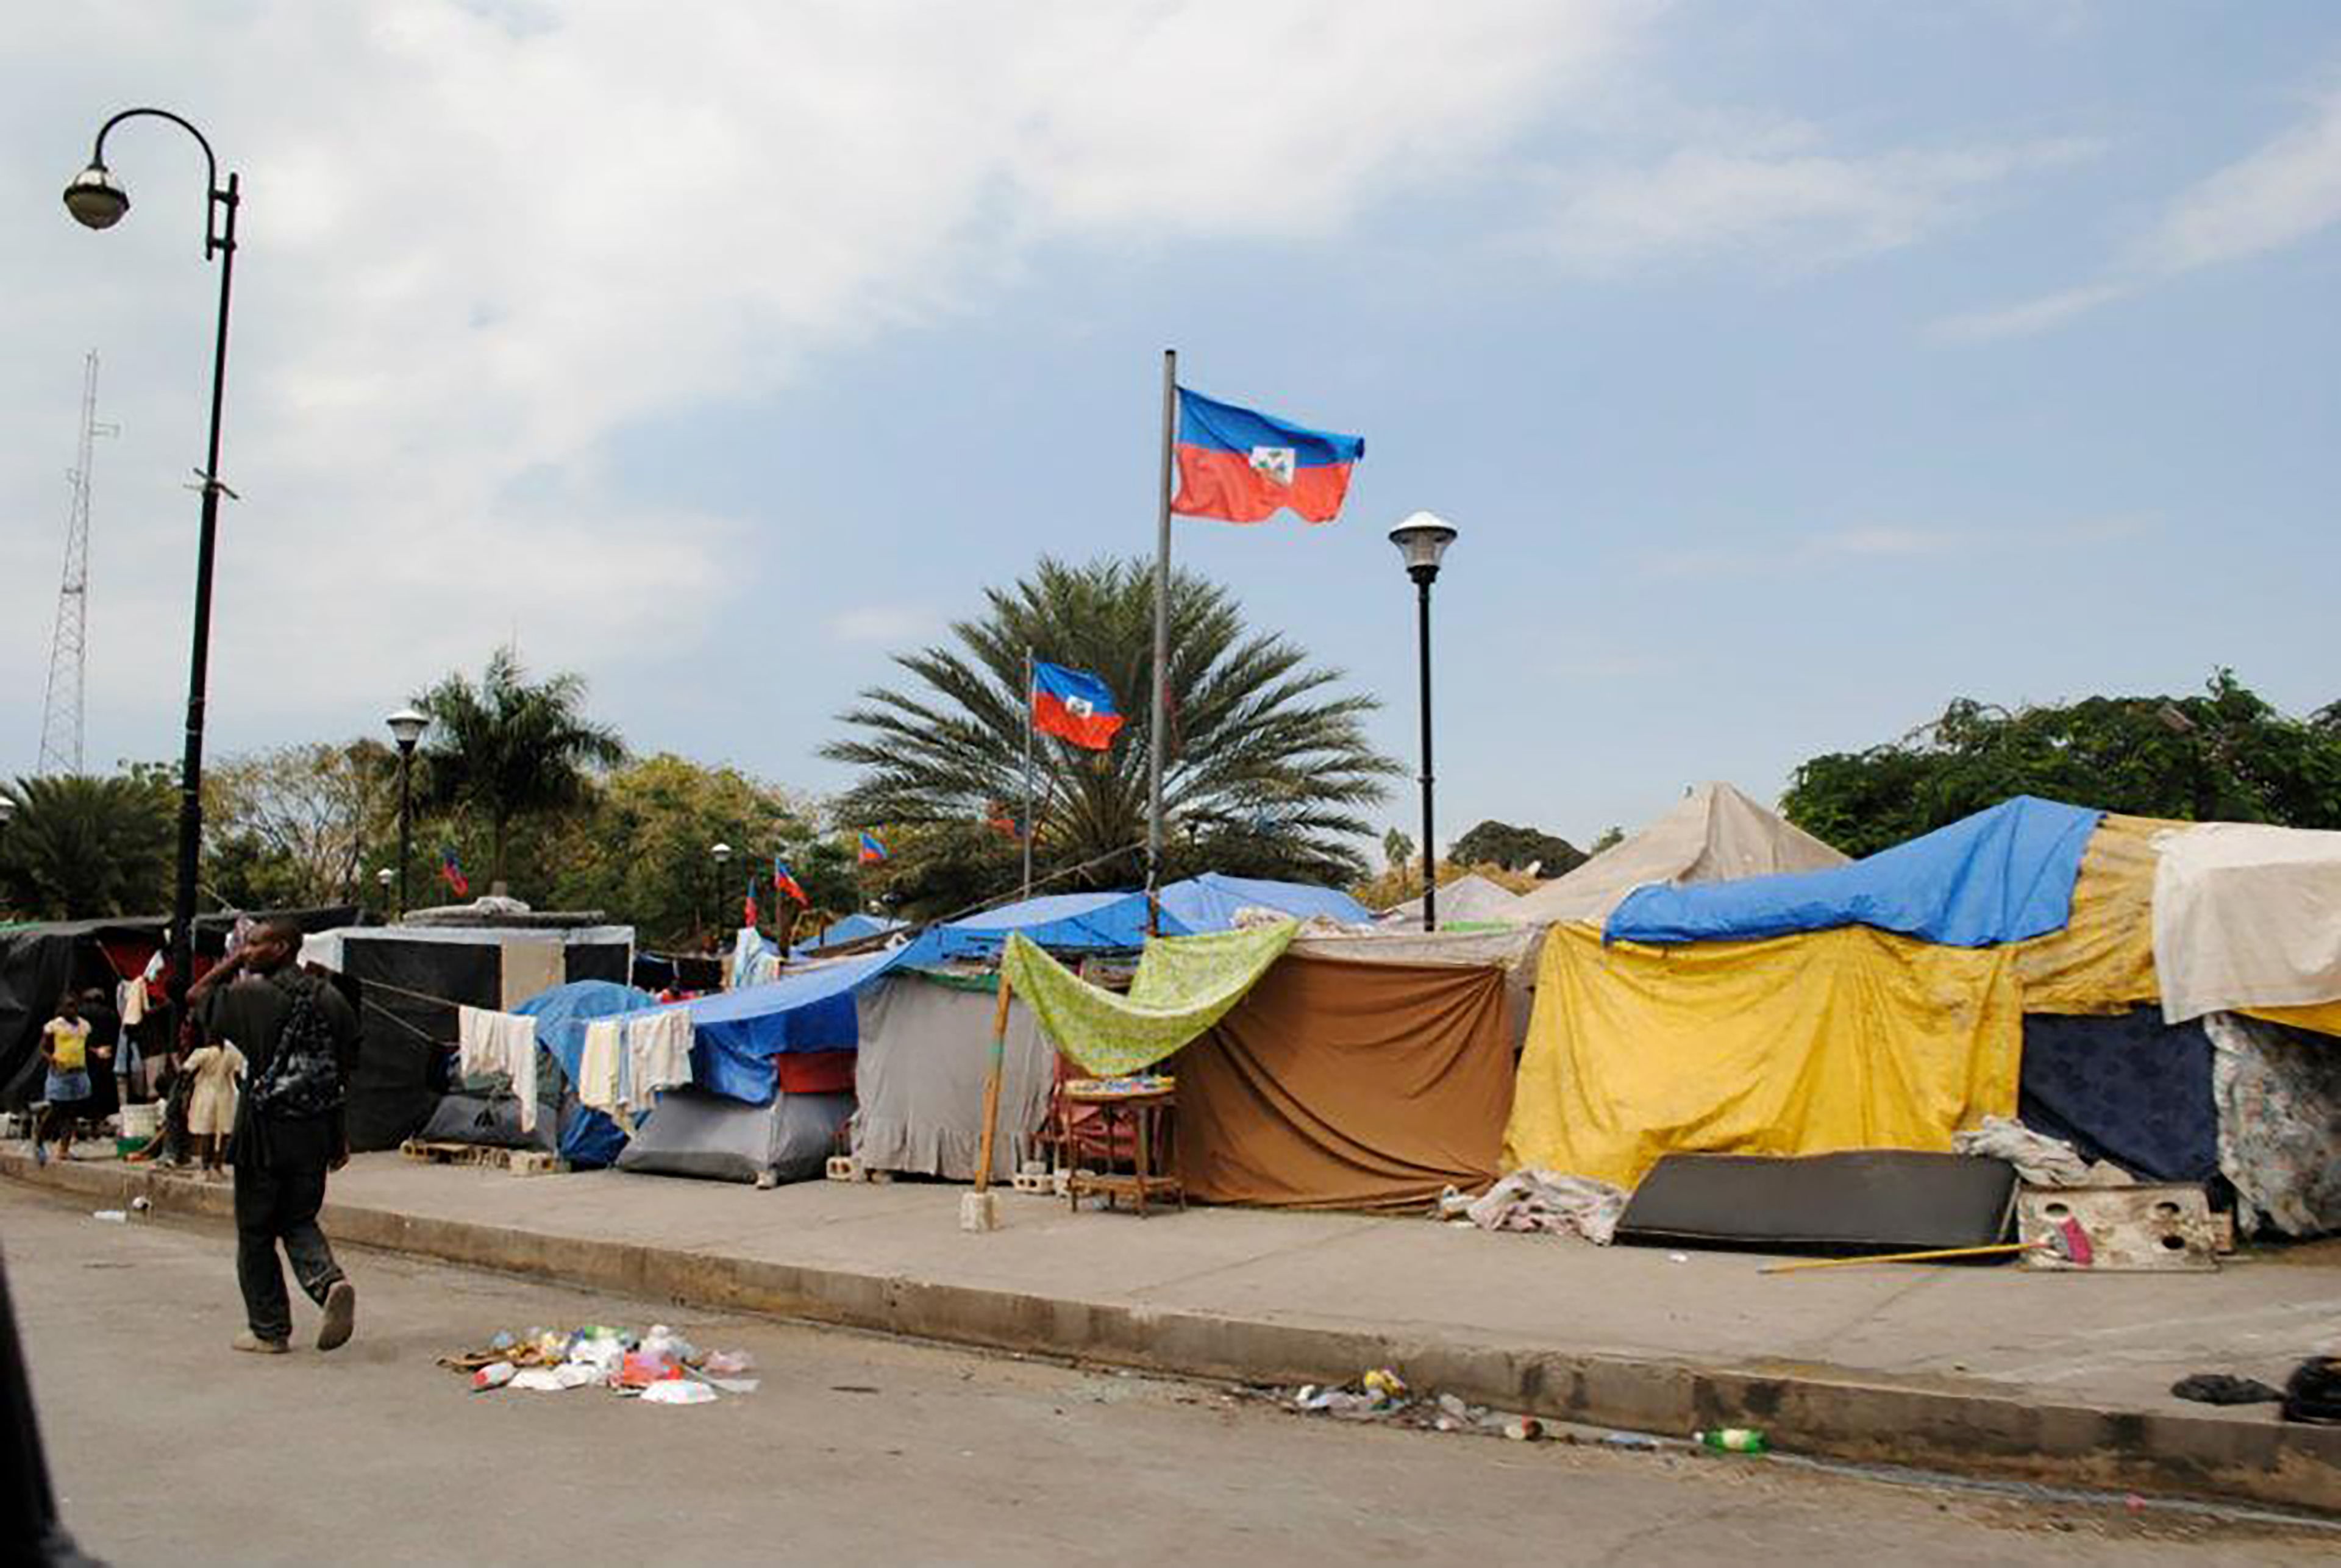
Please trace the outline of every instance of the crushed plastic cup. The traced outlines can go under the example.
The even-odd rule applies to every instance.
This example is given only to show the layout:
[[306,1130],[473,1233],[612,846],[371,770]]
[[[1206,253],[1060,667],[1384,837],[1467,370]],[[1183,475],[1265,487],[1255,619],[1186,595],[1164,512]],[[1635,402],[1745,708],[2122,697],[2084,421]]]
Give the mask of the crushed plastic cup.
[[518,1373],[518,1370],[510,1361],[499,1361],[478,1369],[473,1375],[472,1385],[473,1392],[483,1392],[499,1389],[513,1382]]

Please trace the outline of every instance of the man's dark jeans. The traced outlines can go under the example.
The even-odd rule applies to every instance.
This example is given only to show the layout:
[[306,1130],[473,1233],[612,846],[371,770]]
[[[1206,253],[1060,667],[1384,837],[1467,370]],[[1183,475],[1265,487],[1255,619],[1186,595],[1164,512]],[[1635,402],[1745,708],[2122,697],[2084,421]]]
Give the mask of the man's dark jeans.
[[264,1340],[286,1341],[292,1333],[289,1301],[276,1253],[280,1240],[300,1286],[322,1306],[329,1286],[344,1277],[316,1218],[324,1197],[328,1170],[323,1165],[250,1166],[239,1163],[234,1169],[234,1213],[238,1235],[238,1276],[252,1333]]

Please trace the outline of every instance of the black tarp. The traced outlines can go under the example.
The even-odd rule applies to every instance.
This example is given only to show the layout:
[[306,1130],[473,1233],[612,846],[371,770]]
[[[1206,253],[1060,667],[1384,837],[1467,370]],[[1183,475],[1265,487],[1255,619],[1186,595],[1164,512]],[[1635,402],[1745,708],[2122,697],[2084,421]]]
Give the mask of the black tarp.
[[443,1086],[440,1056],[457,1038],[457,1004],[493,1009],[501,1005],[501,948],[493,942],[410,940],[373,933],[344,940],[341,972],[359,981],[364,994],[360,1061],[351,1086],[348,1119],[352,1147],[358,1151],[394,1148],[425,1124]]
[[1617,1241],[1660,1243],[1689,1242],[1761,1248],[1858,1252],[1916,1250],[1990,1244],[2002,1240],[2014,1215],[2016,1179],[2013,1167],[1999,1159],[1906,1151],[1861,1151],[1795,1157],[1669,1154],[1642,1178],[1615,1232]]
[[[20,1109],[39,1094],[42,1076],[37,1038],[66,989],[98,989],[106,996],[105,1022],[113,1024],[112,997],[121,975],[105,954],[106,945],[151,952],[162,945],[169,923],[157,915],[47,923],[0,929],[0,1106]],[[314,909],[256,912],[254,918],[290,918],[307,933],[350,925],[361,916],[355,906],[331,906]],[[199,957],[222,954],[237,915],[210,914],[195,920],[194,944]],[[114,1110],[115,1089],[110,1076],[93,1062],[94,1115]],[[112,1043],[112,1029],[102,1035],[94,1029],[92,1044]]]

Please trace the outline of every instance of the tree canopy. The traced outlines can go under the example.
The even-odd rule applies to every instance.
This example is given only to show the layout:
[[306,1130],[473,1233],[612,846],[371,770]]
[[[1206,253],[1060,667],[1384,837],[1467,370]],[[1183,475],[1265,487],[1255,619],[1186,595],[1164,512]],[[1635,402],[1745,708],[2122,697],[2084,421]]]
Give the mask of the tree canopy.
[[[1035,741],[1039,801],[1034,844],[1036,876],[1051,877],[1051,890],[1131,884],[1141,873],[1147,823],[1153,572],[1145,561],[1102,559],[1076,566],[1046,558],[1015,584],[987,589],[984,614],[952,624],[952,642],[895,656],[914,684],[869,689],[840,720],[857,733],[823,748],[823,754],[862,770],[836,807],[846,824],[894,829],[888,883],[906,910],[928,914],[1013,889],[1020,875],[1026,654],[1101,675],[1126,717],[1109,751],[1092,752],[1047,735]],[[1172,576],[1165,786],[1165,877],[1209,870],[1346,884],[1366,870],[1354,841],[1370,831],[1360,813],[1381,798],[1398,765],[1368,745],[1361,721],[1377,704],[1370,695],[1340,693],[1340,671],[1309,664],[1307,654],[1283,637],[1250,629],[1227,590],[1183,571]]]
[[533,684],[528,681],[516,649],[508,645],[492,654],[476,686],[458,671],[413,700],[433,722],[423,749],[417,796],[423,810],[470,814],[483,820],[488,830],[490,882],[505,880],[514,826],[531,817],[578,808],[586,803],[594,769],[617,766],[626,754],[616,733],[583,716],[586,681],[575,673],[560,673]]
[[1535,828],[1517,826],[1490,820],[1480,823],[1449,845],[1449,854],[1456,862],[1467,864],[1492,864],[1509,871],[1528,872],[1533,865],[1536,877],[1549,879],[1568,874],[1589,857],[1566,840]]
[[16,803],[10,822],[0,833],[0,894],[13,913],[34,919],[78,919],[155,913],[170,907],[174,856],[174,793],[164,770],[138,769],[115,776],[43,776],[22,778],[5,792]]
[[1868,854],[2023,793],[2134,814],[2186,820],[2259,822],[2309,828],[2341,828],[2341,704],[2329,705],[2306,720],[2286,716],[2221,668],[2197,696],[2093,696],[2066,704],[2007,709],[1965,698],[1951,703],[1942,716],[1901,739],[1862,751],[1818,755],[1799,765],[1782,804],[1788,820],[1856,856]]

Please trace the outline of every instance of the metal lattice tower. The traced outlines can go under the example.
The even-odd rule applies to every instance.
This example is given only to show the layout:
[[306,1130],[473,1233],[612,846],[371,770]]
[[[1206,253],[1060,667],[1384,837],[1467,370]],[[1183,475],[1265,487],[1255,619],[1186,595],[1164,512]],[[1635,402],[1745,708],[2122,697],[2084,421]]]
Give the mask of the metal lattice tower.
[[75,466],[68,473],[72,499],[45,704],[38,771],[44,774],[79,774],[85,771],[85,672],[86,650],[87,569],[91,475],[95,437],[118,434],[118,425],[100,423],[95,416],[98,355],[94,349],[85,357],[81,423]]

